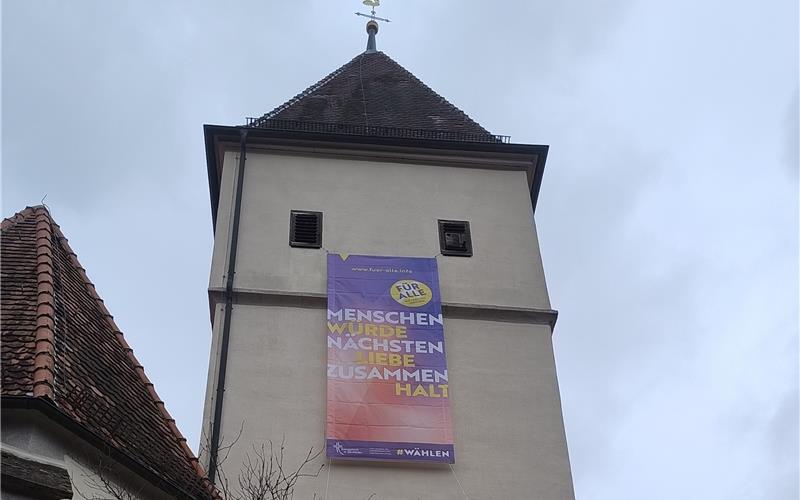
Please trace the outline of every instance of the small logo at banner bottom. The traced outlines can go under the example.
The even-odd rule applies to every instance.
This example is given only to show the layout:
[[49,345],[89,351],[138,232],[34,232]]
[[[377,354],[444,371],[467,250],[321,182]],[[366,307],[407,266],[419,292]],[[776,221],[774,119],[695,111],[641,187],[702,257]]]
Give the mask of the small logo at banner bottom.
[[342,444],[341,442],[337,441],[332,446],[337,455],[344,456],[361,456],[365,455],[365,451],[357,447],[349,447]]
[[419,281],[413,280],[401,280],[392,284],[390,291],[392,298],[397,302],[408,307],[420,307],[425,305],[432,300],[432,292],[429,286]]

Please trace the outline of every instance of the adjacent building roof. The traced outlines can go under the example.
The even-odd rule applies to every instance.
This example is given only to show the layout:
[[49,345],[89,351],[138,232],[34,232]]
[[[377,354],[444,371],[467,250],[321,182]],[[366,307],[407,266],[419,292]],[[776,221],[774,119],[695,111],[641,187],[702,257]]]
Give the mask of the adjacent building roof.
[[27,208],[2,223],[1,271],[2,355],[2,395],[4,400],[24,398],[44,400],[73,422],[180,492],[189,498],[209,498],[205,474],[124,338],[48,210],[42,206]]
[[487,140],[493,142],[498,139],[463,112],[434,91],[383,52],[367,51],[357,56],[349,62],[285,103],[259,118],[251,120],[249,125],[270,128],[287,127],[288,122],[295,122],[370,128],[383,128],[437,131],[448,134],[445,139],[483,142]]

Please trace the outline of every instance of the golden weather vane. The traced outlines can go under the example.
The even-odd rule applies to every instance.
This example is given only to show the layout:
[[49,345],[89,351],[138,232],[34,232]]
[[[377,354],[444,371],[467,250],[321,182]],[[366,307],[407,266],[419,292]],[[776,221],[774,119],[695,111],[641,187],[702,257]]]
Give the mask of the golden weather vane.
[[367,14],[359,12],[354,13],[359,16],[366,17],[375,21],[379,21],[390,22],[390,20],[388,19],[377,17],[375,14],[375,8],[380,5],[380,0],[363,0],[363,4],[371,8],[371,13]]

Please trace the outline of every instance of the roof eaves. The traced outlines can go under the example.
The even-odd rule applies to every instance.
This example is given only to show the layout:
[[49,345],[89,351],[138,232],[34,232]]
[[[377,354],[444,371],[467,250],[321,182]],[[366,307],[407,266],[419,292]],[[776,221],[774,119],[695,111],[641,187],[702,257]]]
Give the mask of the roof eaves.
[[125,450],[109,445],[107,440],[100,436],[82,422],[76,420],[53,401],[45,398],[36,398],[25,396],[2,395],[0,399],[3,410],[10,409],[37,410],[46,416],[85,440],[90,444],[108,454],[109,457],[123,464],[159,488],[163,487],[176,495],[176,498],[183,498],[197,500],[196,496],[192,494],[168,478],[142,463]]

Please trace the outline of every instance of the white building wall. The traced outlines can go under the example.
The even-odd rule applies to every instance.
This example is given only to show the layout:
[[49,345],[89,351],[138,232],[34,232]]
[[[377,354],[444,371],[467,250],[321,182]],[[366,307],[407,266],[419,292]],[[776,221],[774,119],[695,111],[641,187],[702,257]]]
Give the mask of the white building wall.
[[[117,462],[41,414],[31,410],[4,410],[2,422],[2,441],[0,445],[13,453],[35,461],[57,466],[66,470],[72,482],[73,499],[80,500],[115,498],[104,485],[101,476],[115,486],[117,492],[126,491],[133,498],[143,500],[165,500],[174,498],[143,478]],[[23,495],[8,494],[9,498],[27,498]]]
[[[439,254],[437,219],[469,220],[475,256],[468,258],[438,256],[443,304],[460,304],[474,319],[444,316],[455,431],[456,463],[452,470],[446,466],[358,463],[333,463],[317,478],[299,483],[295,498],[360,499],[375,493],[377,499],[462,499],[465,493],[472,499],[528,498],[562,500],[574,498],[553,357],[550,326],[539,320],[517,322],[499,321],[493,310],[549,310],[549,306],[525,172],[269,154],[250,151],[247,157],[234,289],[249,292],[247,302],[234,305],[222,422],[222,437],[228,441],[245,428],[225,467],[228,478],[234,477],[250,445],[286,438],[290,458],[297,458],[312,446],[319,451],[324,444],[326,354],[323,300],[326,289],[326,252],[429,257]],[[224,288],[230,214],[238,154],[230,151],[225,157],[210,285],[213,297]],[[292,248],[288,246],[289,214],[291,209],[323,211],[323,250]],[[208,434],[214,395],[224,305],[217,303],[204,427]]]

